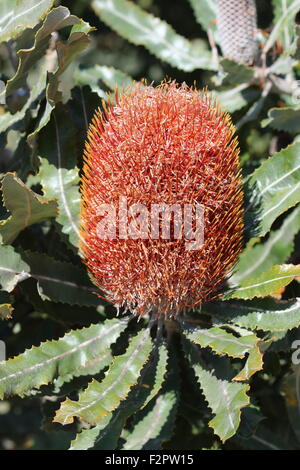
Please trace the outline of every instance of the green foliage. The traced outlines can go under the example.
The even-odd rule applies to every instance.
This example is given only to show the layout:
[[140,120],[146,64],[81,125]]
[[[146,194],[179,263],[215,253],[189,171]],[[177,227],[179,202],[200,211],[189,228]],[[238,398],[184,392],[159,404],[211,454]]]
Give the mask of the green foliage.
[[99,306],[99,299],[95,294],[95,289],[90,282],[85,270],[70,263],[56,260],[45,254],[27,251],[22,254],[22,259],[29,265],[30,269],[29,275],[38,281],[37,286],[39,294],[43,300],[51,300],[57,302],[67,303],[73,305]]
[[189,0],[190,4],[193,9],[196,19],[202,26],[206,30],[210,29],[215,32],[217,28],[215,22],[217,15],[217,0]]
[[[258,347],[259,339],[256,335],[246,331],[243,336],[237,337],[231,333],[230,333],[219,327],[212,327],[214,328],[200,329],[198,328],[190,330],[183,330],[184,335],[192,342],[201,346],[202,347],[208,347],[217,354],[225,354],[234,358],[244,358],[247,353],[248,357],[245,366],[234,379],[236,381],[247,381],[256,372],[262,369],[262,356]],[[223,325],[229,327],[231,325]]]
[[273,108],[269,110],[268,114],[268,118],[262,121],[262,126],[265,127],[270,126],[277,130],[290,132],[295,134],[299,133],[300,129],[299,123],[300,111],[299,107],[285,107],[283,108]]
[[[201,68],[211,70],[215,70],[216,68],[211,55],[206,47],[196,48],[187,40],[183,37],[177,34],[170,25],[156,17],[145,12],[137,6],[127,0],[93,0],[92,6],[101,19],[120,34],[135,44],[145,46],[155,55],[160,59],[165,61],[176,67],[186,71],[190,71]],[[155,36],[152,32],[155,31]]]
[[102,421],[101,423],[94,427],[89,429],[85,429],[77,435],[76,439],[72,441],[71,446],[69,450],[87,450],[94,447],[99,437],[99,435],[109,424],[112,418],[112,414],[110,412]]
[[0,291],[0,319],[2,319],[6,320],[10,318],[13,310],[12,304],[11,306],[9,296],[7,293]]
[[282,225],[278,230],[270,232],[268,239],[265,241],[260,241],[260,239],[252,239],[241,255],[238,263],[236,267],[236,271],[230,281],[237,284],[243,280],[255,277],[259,275],[274,265],[286,262],[292,254],[294,250],[294,241],[295,237],[300,230],[300,205],[288,216],[287,216]]
[[291,329],[298,327],[300,324],[300,302],[299,298],[283,302],[278,302],[270,298],[251,301],[237,302],[228,301],[216,304],[210,307],[206,306],[207,310],[215,313],[220,319],[229,320],[233,323],[241,327],[253,330],[258,330],[280,332],[286,332]]
[[74,376],[88,374],[94,360],[99,359],[98,370],[100,370],[111,362],[112,356],[109,350],[109,346],[114,342],[127,325],[126,321],[107,320],[104,324],[98,325],[92,325],[91,327],[67,333],[64,337],[58,340],[44,343],[38,347],[34,347],[15,358],[9,360],[1,367],[0,378],[0,394],[1,398],[8,395],[14,394],[23,395],[28,392],[47,384],[53,380],[58,378],[60,384],[70,379]]
[[224,299],[237,298],[248,300],[256,297],[265,297],[281,289],[293,281],[294,278],[300,276],[300,265],[276,265],[256,278],[245,281],[238,287],[234,288],[233,292],[224,295]]
[[184,345],[191,365],[209,406],[215,416],[208,424],[213,428],[215,433],[224,441],[234,435],[239,425],[240,421],[241,408],[249,405],[249,398],[247,394],[249,387],[248,385],[236,383],[218,379],[213,373],[203,367],[198,357],[198,353],[189,345]]
[[246,65],[242,63],[235,62],[235,61],[227,58],[223,58],[220,62],[222,69],[225,74],[222,84],[228,84],[237,85],[251,82],[254,78],[255,72],[253,68]]
[[283,36],[285,40],[288,40],[287,44],[284,46],[287,47],[291,38],[293,29],[293,20],[299,10],[300,6],[299,0],[290,0],[286,1],[280,0],[273,0],[275,7],[275,19],[276,23],[271,33],[265,46],[266,52],[273,46],[274,42]]
[[268,232],[272,224],[276,218],[288,209],[300,202],[300,184],[299,180],[300,172],[300,145],[297,141],[264,162],[252,175],[249,183],[252,190],[252,202],[261,205],[257,215],[257,219],[259,223],[259,231],[258,235],[263,236]]
[[176,393],[173,389],[172,391],[166,391],[158,396],[153,407],[143,419],[136,424],[132,432],[126,436],[126,442],[122,449],[127,450],[138,450],[142,449],[149,450],[156,450],[161,448],[161,444],[163,440],[167,440],[170,435],[163,439],[162,434],[171,421],[171,427],[175,417],[177,400]]
[[[44,158],[40,158],[39,176],[43,189],[43,194],[47,197],[51,198],[56,197],[58,201],[59,210],[56,219],[59,224],[62,225],[62,232],[68,235],[71,243],[77,248],[79,236],[79,231],[78,226],[80,206],[80,195],[78,187],[79,179],[78,169],[76,167],[70,170],[61,167],[62,151],[60,145],[60,141],[58,141],[57,153],[58,157],[58,162],[57,166],[50,163],[48,159]],[[59,139],[58,133],[59,132],[57,128],[57,138]]]
[[237,338],[232,334],[227,332],[221,328],[217,327],[206,329],[201,329],[197,328],[190,331],[185,329],[183,332],[188,339],[194,343],[198,344],[202,347],[206,347],[209,346],[215,353],[222,354],[224,353],[232,357],[242,358],[254,348],[257,345],[258,339],[255,335],[244,336]]
[[142,331],[134,338],[131,341],[128,348],[124,354],[116,358],[108,370],[103,381],[100,383],[94,380],[89,384],[88,388],[81,393],[77,402],[69,400],[63,402],[55,417],[55,421],[65,424],[72,423],[74,415],[78,417],[91,425],[99,423],[106,417],[108,413],[116,409],[120,402],[126,398],[132,386],[136,384],[143,366],[147,360],[151,351],[151,342],[150,333],[147,329]]
[[94,91],[101,97],[105,97],[104,91],[99,88],[98,82],[101,81],[109,88],[113,90],[117,87],[120,91],[127,88],[132,82],[132,78],[123,72],[115,68],[111,67],[97,65],[93,67],[82,70],[78,69],[75,73],[76,82],[80,85],[89,85],[93,91]]
[[3,202],[6,208],[11,212],[11,216],[4,221],[0,222],[0,235],[4,244],[11,244],[23,229],[31,225],[48,219],[57,216],[57,205],[55,199],[48,199],[37,194],[32,191],[24,184],[13,173],[6,173],[3,179],[1,188],[3,196]]
[[27,28],[32,28],[41,20],[54,4],[54,0],[41,0],[37,2],[34,0],[20,0],[22,1],[14,0],[5,0],[1,3],[0,12],[0,16],[1,20],[0,25],[1,41],[7,41],[18,36],[23,31]]
[[0,246],[1,261],[0,264],[0,282],[2,289],[8,292],[12,291],[18,283],[30,277],[29,273],[30,269],[29,265],[23,261],[19,253],[16,252],[12,246]]
[[[274,0],[258,2],[259,21],[271,34],[255,33],[260,44],[260,55],[251,66],[218,54],[217,0],[189,0],[174,2],[174,9],[161,0],[131,2],[127,0],[59,1],[3,0],[0,5],[0,338],[7,346],[7,360],[0,363],[0,422],[0,449],[12,444],[14,448],[87,450],[234,449],[299,449],[299,367],[293,363],[293,342],[299,338],[300,318],[300,292],[299,237],[300,231],[299,26],[295,26],[295,17],[300,8],[299,0]],[[230,114],[237,129],[245,188],[245,245],[234,271],[217,299],[175,318],[165,319],[154,314],[140,321],[121,309],[119,314],[89,279],[80,255],[80,180],[87,129],[95,110],[118,89],[119,93],[141,78],[156,84],[165,77],[202,88],[206,86]]]

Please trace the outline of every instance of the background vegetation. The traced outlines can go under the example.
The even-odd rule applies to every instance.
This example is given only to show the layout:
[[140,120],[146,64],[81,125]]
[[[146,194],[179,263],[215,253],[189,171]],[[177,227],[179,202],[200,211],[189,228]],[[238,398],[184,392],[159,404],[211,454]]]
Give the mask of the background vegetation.
[[[34,0],[22,2],[3,0],[0,5],[0,160],[2,201],[0,208],[0,337],[6,344],[8,358],[18,356],[0,367],[0,449],[66,449],[70,448],[225,449],[300,449],[300,366],[292,363],[292,343],[299,338],[300,312],[300,235],[300,155],[299,28],[297,24],[300,2],[295,0],[258,1],[258,38],[266,57],[266,66],[261,59],[252,67],[215,55],[214,41],[218,42],[213,0],[141,0],[130,3],[124,0],[97,0],[41,1],[39,8]],[[168,344],[161,324],[152,340],[143,325],[115,321],[115,308],[93,296],[93,287],[85,272],[77,248],[78,235],[79,181],[87,125],[103,97],[118,84],[121,89],[132,81],[144,78],[156,84],[166,77],[212,90],[225,108],[232,113],[240,142],[246,198],[246,244],[235,274],[222,301],[210,303],[191,315],[187,323],[180,324],[181,336],[170,324]],[[89,403],[105,382],[123,369],[142,340],[144,347],[136,364],[135,382],[125,378],[116,392],[117,400],[109,399],[109,413],[99,422],[95,421],[99,408],[84,416],[76,409],[78,396]],[[141,439],[154,416],[160,416],[146,440]]]

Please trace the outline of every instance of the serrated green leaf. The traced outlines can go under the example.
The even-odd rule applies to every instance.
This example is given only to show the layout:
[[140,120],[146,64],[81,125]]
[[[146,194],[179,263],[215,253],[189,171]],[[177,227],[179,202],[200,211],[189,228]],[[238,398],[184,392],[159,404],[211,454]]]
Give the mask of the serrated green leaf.
[[[174,431],[175,420],[179,403],[179,395],[181,380],[178,365],[178,355],[171,345],[171,349],[168,364],[168,368],[164,377],[164,381],[163,386],[158,396],[153,401],[147,400],[148,405],[138,410],[136,414],[132,417],[131,423],[132,433],[128,430],[123,430],[122,437],[126,442],[122,449],[127,450],[139,449],[148,450],[161,450],[163,443],[170,440]],[[163,339],[158,340],[159,345],[163,344]]]
[[69,450],[87,450],[95,446],[99,435],[105,428],[110,422],[112,417],[112,413],[110,413],[105,417],[104,417],[101,423],[94,427],[89,429],[85,429],[78,433],[75,439],[71,443]]
[[266,98],[267,98],[271,91],[272,87],[272,86],[271,82],[268,82],[265,86],[257,101],[254,102],[243,116],[239,121],[235,123],[236,128],[239,129],[247,123],[252,121],[258,118],[264,106]]
[[163,427],[165,425],[172,414],[176,410],[177,398],[175,391],[166,391],[165,393],[161,393],[156,400],[152,410],[138,423],[137,423],[132,432],[127,438],[126,442],[123,447],[123,450],[141,450],[150,441],[158,438]]
[[118,33],[134,44],[142,45],[157,57],[173,66],[185,71],[192,71],[196,69],[201,69],[216,70],[216,65],[213,61],[211,54],[206,48],[202,47],[200,50],[185,38],[177,34],[170,25],[156,17],[144,11],[139,7],[133,3],[126,0],[93,0],[92,6],[96,14],[107,24]]
[[75,440],[72,441],[70,450],[85,450],[89,449],[96,450],[112,450],[116,449],[128,415],[124,409],[120,410],[118,409],[105,416],[101,422],[91,429],[83,431],[77,435]]
[[159,340],[152,353],[152,360],[145,365],[137,384],[129,393],[127,398],[121,403],[119,408],[113,413],[109,413],[96,427],[89,430],[85,430],[78,434],[72,443],[70,450],[85,450],[92,447],[95,450],[113,450],[116,446],[127,419],[140,409],[145,407],[159,392],[164,382],[166,372],[167,352],[164,342]]
[[54,4],[54,0],[2,0],[0,7],[0,42],[7,41],[16,37],[27,28],[33,28],[47,13]]
[[[38,122],[35,129],[27,138],[31,144],[35,136],[49,121],[52,110],[57,101],[64,99],[65,102],[70,96],[70,89],[72,85],[71,77],[67,76],[64,78],[66,70],[72,61],[89,43],[88,34],[92,29],[89,24],[71,14],[69,10],[65,7],[61,6],[52,10],[48,15],[40,29],[36,33],[34,45],[27,49],[22,49],[18,51],[19,61],[18,69],[15,75],[8,81],[6,91],[6,96],[8,96],[20,88],[25,86],[29,74],[29,88],[32,88],[31,95],[22,110],[15,114],[6,113],[0,117],[0,132],[11,126],[22,119],[35,99],[47,88],[47,97],[48,99],[45,110]],[[57,54],[53,47],[49,49],[49,40],[53,32],[69,26],[73,26],[69,38],[66,43],[57,42],[56,46]],[[36,86],[36,80],[34,69],[36,65],[39,72],[38,82],[39,86]],[[33,74],[35,79],[34,84],[30,78]],[[63,94],[60,89],[62,83]],[[47,77],[49,82],[47,85]]]
[[260,411],[258,406],[249,405],[251,406],[242,409],[241,424],[239,428],[237,433],[238,437],[245,439],[251,438],[255,433],[259,424],[264,418],[264,417]]
[[5,292],[0,291],[0,318],[1,320],[5,320],[10,319],[13,311],[13,308],[11,304],[9,295]]
[[295,107],[273,108],[268,111],[268,118],[262,121],[262,127],[264,128],[269,126],[274,129],[284,131],[292,134],[296,134],[300,132],[300,107],[299,106]]
[[21,110],[14,114],[7,112],[0,114],[0,134],[2,133],[23,121],[26,115],[34,103],[44,90],[46,86],[47,76],[47,71],[49,67],[49,62],[53,61],[53,59],[51,55],[43,57],[39,63],[39,72],[37,76],[35,69],[29,74],[28,83],[31,90],[29,97],[26,103]]
[[216,22],[217,14],[217,0],[188,0],[194,12],[197,21],[206,31],[211,30],[216,34],[217,30]]
[[256,215],[258,225],[257,236],[264,236],[269,230],[275,219],[289,208],[295,206],[300,200],[300,142],[295,142],[266,160],[262,164],[251,176],[249,182],[249,186],[253,194],[251,203],[246,209],[247,212],[251,206],[260,204],[261,208]]
[[[289,5],[286,4],[286,8],[279,13],[277,21],[265,45],[264,50],[267,52],[282,35],[285,34],[285,31],[290,28],[294,19],[296,15],[300,9],[300,0],[292,0],[294,1],[287,0],[289,3]],[[280,5],[278,0],[272,0],[276,1],[276,5]]]
[[88,277],[84,268],[73,265],[72,263],[59,261],[43,253],[35,253],[27,251],[22,253],[22,258],[30,268],[29,275],[38,281],[38,292],[43,300],[50,300],[56,302],[67,303],[71,305],[94,306],[98,306],[100,302],[99,298],[94,294],[95,290]]
[[200,364],[196,353],[190,344],[184,342],[184,348],[207,402],[209,407],[215,416],[208,424],[220,438],[224,442],[235,434],[240,423],[241,413],[241,408],[248,406],[250,402],[247,392],[249,389],[249,385],[245,384],[236,383],[218,379],[213,373],[207,370]]
[[258,346],[257,345],[251,349],[248,356],[244,366],[240,372],[235,376],[233,380],[236,381],[248,381],[250,377],[263,368],[263,357],[261,351],[260,351]]
[[240,283],[241,281],[258,276],[272,266],[277,264],[281,264],[287,261],[291,255],[294,249],[294,239],[296,235],[300,230],[300,207],[297,207],[284,221],[280,229],[271,232],[269,238],[264,242],[253,244],[249,244],[240,256],[239,261],[235,269],[235,273],[230,277],[230,282],[234,284]]
[[31,190],[13,173],[8,173],[3,177],[1,188],[3,196],[3,201],[5,206],[12,215],[4,221],[0,221],[0,238],[4,244],[11,244],[23,229],[35,223],[37,223],[56,216],[58,211],[56,201],[53,199],[48,199],[35,193]]
[[85,391],[80,394],[78,401],[73,401],[69,399],[63,402],[56,414],[55,421],[64,424],[68,424],[73,422],[75,416],[92,425],[100,423],[107,414],[116,409],[122,400],[126,398],[132,386],[136,384],[143,366],[148,359],[152,348],[152,343],[150,335],[150,331],[147,329],[141,331],[132,339],[126,352],[122,356],[117,356],[112,364],[106,373],[105,377],[101,383],[93,380]]
[[52,114],[49,124],[40,132],[38,137],[40,156],[40,165],[37,177],[42,186],[44,196],[49,198],[56,197],[58,202],[59,212],[56,220],[62,227],[62,232],[68,236],[71,244],[77,247],[79,238],[79,230],[78,228],[80,207],[79,176],[76,164],[77,159],[76,138],[76,129],[70,122],[70,114],[61,106],[58,104]]
[[[284,49],[286,51],[290,48],[292,43],[294,30],[294,18],[297,12],[297,10],[294,14],[288,15],[288,19],[283,22],[282,27],[278,29],[276,39],[281,41]],[[274,11],[274,19],[273,21],[276,26],[287,13],[289,8],[295,3],[294,0],[272,0],[273,7]],[[298,11],[300,8],[300,2],[298,2]]]
[[261,93],[257,90],[249,88],[249,83],[244,83],[233,88],[227,89],[229,90],[215,91],[212,93],[217,95],[218,100],[224,109],[225,108],[228,112],[232,113],[236,111],[241,109],[246,106],[250,103],[258,98]]
[[47,159],[42,158],[40,159],[39,176],[43,189],[43,194],[49,198],[56,197],[59,208],[59,214],[56,218],[57,222],[62,226],[62,232],[68,235],[70,241],[76,248],[78,245],[79,235],[79,231],[78,227],[79,223],[80,201],[79,182],[78,167],[71,170],[69,170],[62,168],[58,168],[54,165],[48,163]]
[[20,254],[16,252],[12,246],[0,246],[0,282],[2,289],[10,293],[18,283],[30,277],[29,273],[30,269],[29,265],[23,261]]
[[58,376],[60,383],[67,380],[74,376],[89,373],[89,365],[92,360],[101,357],[102,361],[99,365],[99,370],[108,364],[112,358],[110,349],[110,345],[115,342],[119,335],[126,327],[128,323],[128,319],[115,319],[109,320],[102,324],[94,325],[87,328],[72,331],[59,340],[48,341],[38,346],[26,351],[22,354],[16,357],[1,363],[0,368],[0,398],[13,394],[22,395],[26,392],[40,387],[47,384]]
[[297,298],[289,301],[277,301],[270,298],[258,299],[251,301],[229,301],[207,304],[205,307],[205,312],[212,313],[218,318],[225,321],[229,321],[243,328],[254,330],[259,330],[276,332],[286,332],[289,330],[300,326],[300,299]]
[[235,288],[230,292],[224,295],[224,300],[236,298],[248,300],[257,297],[264,297],[272,294],[284,287],[294,280],[295,277],[300,276],[300,265],[287,265],[276,265],[272,267],[267,271],[263,273],[256,278],[242,282],[240,286]]
[[74,305],[63,303],[42,300],[38,292],[36,280],[33,278],[27,280],[27,281],[24,285],[20,284],[20,290],[25,297],[30,303],[36,312],[41,312],[42,316],[53,320],[57,323],[62,324],[67,328],[77,327],[85,327],[98,322],[106,318],[104,305],[100,298],[100,305],[90,307],[80,306],[80,308],[74,308]]
[[237,337],[230,333],[219,327],[215,327],[204,329],[188,327],[183,329],[183,333],[185,337],[194,343],[200,345],[202,348],[207,347],[211,348],[214,353],[223,354],[236,358],[244,358],[247,353],[249,355],[243,369],[234,380],[239,380],[243,381],[247,380],[256,372],[262,368],[263,363],[261,354],[258,347],[259,339],[255,334],[249,334],[239,337]]
[[232,59],[227,58],[223,58],[220,62],[223,70],[226,74],[222,82],[224,85],[228,84],[237,85],[241,84],[250,83],[253,81],[255,74],[255,69],[246,65],[247,64],[237,62]]
[[13,312],[13,307],[9,304],[0,304],[0,319],[5,320],[11,318],[12,310]]
[[[287,70],[291,70],[296,66],[298,61],[290,56],[282,55],[280,55],[277,59],[270,67],[270,72],[271,72],[276,75],[285,75],[287,72]],[[276,80],[279,77],[275,77],[274,85],[275,84],[276,86]]]
[[280,389],[281,389],[281,394],[284,398],[290,422],[292,426],[294,432],[297,437],[298,441],[300,440],[300,398],[299,394],[300,374],[300,365],[294,365],[291,373],[285,376],[282,381]]
[[0,273],[0,281],[3,290],[11,292],[18,283],[26,279],[32,278],[38,280],[38,290],[41,297],[45,300],[51,300],[57,302],[68,303],[72,305],[98,306],[100,302],[98,297],[94,294],[95,290],[90,281],[84,269],[73,265],[72,263],[58,261],[43,253],[35,253],[27,251],[20,254],[14,251],[13,247],[9,246],[0,246],[0,256],[1,260]]
[[155,375],[154,382],[150,391],[142,406],[143,409],[159,392],[164,382],[167,371],[168,357],[168,350],[166,345],[164,341],[161,341],[157,346],[157,350],[158,358],[156,363],[153,363],[152,367],[155,368]]
[[75,57],[88,47],[90,40],[87,34],[94,29],[87,23],[75,17],[78,22],[72,27],[70,35],[66,43],[62,42],[58,42],[56,46],[58,57],[58,66],[55,72],[49,74],[49,84],[47,88],[47,99],[53,106],[58,102],[62,101],[65,103],[71,98],[71,90],[74,84],[73,79],[73,73],[71,70],[71,74],[66,73],[66,70],[74,60]]
[[292,55],[294,60],[299,61],[300,59],[300,26],[296,24],[295,29],[295,40],[292,49]]
[[257,343],[258,339],[255,335],[243,336],[238,338],[232,334],[219,327],[215,327],[204,329],[196,327],[191,327],[186,324],[182,331],[186,338],[192,342],[201,346],[201,347],[205,347],[209,346],[216,354],[226,354],[232,357],[239,358],[243,358]]
[[120,70],[116,69],[112,67],[96,65],[96,66],[84,69],[77,69],[74,74],[74,79],[78,85],[89,85],[93,91],[97,93],[101,98],[106,98],[107,96],[103,90],[99,86],[99,81],[102,81],[106,86],[114,91],[117,86],[120,91],[126,88],[134,81],[131,77]]
[[[33,46],[31,48],[18,50],[17,54],[19,59],[18,69],[15,75],[7,82],[6,95],[9,95],[18,89],[25,86],[27,77],[31,69],[36,65],[46,52],[49,45],[49,40],[52,33],[66,27],[76,25],[82,26],[87,24],[75,16],[71,15],[68,8],[60,6],[60,7],[53,9],[47,16],[42,25],[36,34]],[[56,59],[53,63],[54,67],[56,64]]]

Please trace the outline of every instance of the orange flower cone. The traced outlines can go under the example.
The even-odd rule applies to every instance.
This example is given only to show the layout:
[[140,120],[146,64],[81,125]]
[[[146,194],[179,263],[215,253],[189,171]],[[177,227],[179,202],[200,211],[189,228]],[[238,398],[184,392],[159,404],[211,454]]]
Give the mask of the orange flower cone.
[[[81,243],[80,248],[88,270],[94,282],[117,307],[124,307],[139,316],[152,312],[170,317],[186,311],[216,295],[217,290],[222,286],[235,264],[242,245],[243,225],[243,200],[239,162],[239,150],[229,115],[223,112],[209,94],[172,83],[165,82],[156,88],[139,84],[133,85],[102,113],[97,112],[90,127],[86,146],[82,180]],[[98,210],[104,204],[115,208],[116,220],[120,222],[120,201],[126,201],[128,207],[138,203],[150,212],[155,205],[163,204],[184,209],[187,205],[202,206],[204,210],[204,242],[199,249],[187,249],[187,237],[175,238],[175,229],[171,229],[169,238],[164,237],[160,230],[158,238],[143,235],[139,238],[129,237],[119,224],[114,232],[114,238],[99,237],[98,227],[103,221],[104,214]],[[133,222],[129,214],[128,224]],[[160,214],[159,224],[161,228],[162,218]]]

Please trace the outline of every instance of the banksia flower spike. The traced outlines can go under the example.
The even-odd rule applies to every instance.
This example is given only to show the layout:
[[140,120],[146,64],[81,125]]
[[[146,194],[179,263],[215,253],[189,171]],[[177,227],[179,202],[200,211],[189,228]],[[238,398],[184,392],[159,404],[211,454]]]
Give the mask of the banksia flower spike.
[[243,62],[250,65],[254,63],[258,53],[258,43],[256,38],[257,26],[257,13],[255,0],[218,0],[218,7],[217,22],[221,49],[224,56],[229,57],[239,62]]
[[[127,308],[139,316],[154,312],[158,315],[173,316],[185,311],[214,296],[234,266],[241,248],[243,227],[242,214],[243,198],[241,188],[237,141],[233,138],[234,130],[229,116],[221,110],[208,93],[201,93],[186,86],[165,82],[156,88],[137,84],[129,88],[108,107],[104,114],[97,112],[90,127],[86,147],[82,183],[81,234],[81,251],[89,272],[94,282],[116,306]],[[189,209],[190,232],[178,231],[179,211],[184,214],[185,207]],[[202,207],[204,242],[198,244],[197,210]],[[168,233],[163,233],[166,211],[173,225]],[[106,236],[99,235],[99,224],[103,229],[103,224],[109,228]],[[151,216],[158,207],[162,208],[156,219]],[[117,229],[112,223],[117,221]]]

